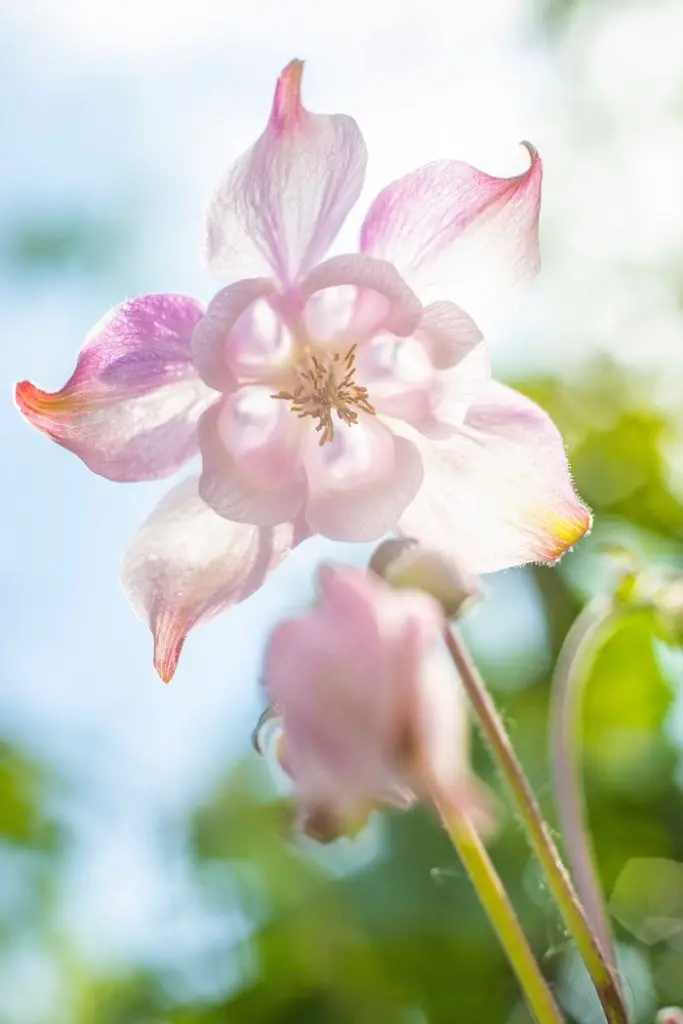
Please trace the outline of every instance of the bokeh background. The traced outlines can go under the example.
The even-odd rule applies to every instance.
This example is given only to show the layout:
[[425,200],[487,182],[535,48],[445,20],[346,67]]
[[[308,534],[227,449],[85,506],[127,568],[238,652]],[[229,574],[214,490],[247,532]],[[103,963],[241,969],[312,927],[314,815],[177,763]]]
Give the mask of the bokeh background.
[[[0,1023],[5,1024],[206,1024],[254,1022],[524,1024],[528,1017],[514,980],[452,850],[428,812],[379,817],[357,838],[324,849],[285,840],[282,797],[248,744],[261,704],[258,682],[262,644],[277,617],[308,600],[315,563],[323,556],[362,562],[368,551],[307,543],[254,598],[192,634],[173,685],[164,688],[152,671],[150,635],[126,605],[116,578],[123,548],[164,485],[115,485],[89,474],[80,462],[23,424],[11,401],[12,382],[27,377],[50,389],[62,386],[90,324],[121,299],[156,290],[212,295],[201,265],[202,212],[219,173],[263,128],[276,74],[293,56],[306,58],[305,101],[313,110],[352,112],[365,133],[371,155],[366,193],[339,244],[351,245],[364,208],[381,185],[431,158],[458,156],[497,174],[514,173],[524,165],[523,137],[533,140],[544,156],[543,273],[529,301],[494,344],[495,372],[545,404],[565,433],[578,489],[597,514],[594,534],[556,568],[515,570],[487,580],[488,600],[468,625],[468,635],[546,810],[554,821],[547,751],[548,679],[563,636],[582,605],[606,584],[603,543],[628,543],[647,559],[674,566],[683,562],[683,8],[678,0],[344,0],[233,3],[226,0],[0,0],[0,257],[2,501],[0,505]],[[584,720],[584,768],[601,878],[610,899],[634,1021],[652,1021],[658,1005],[683,1001],[683,658],[656,639],[648,612],[631,617],[603,650],[589,681]],[[602,1020],[512,812],[490,849],[570,1020],[585,1024]],[[480,772],[501,789],[485,751],[475,749]]]

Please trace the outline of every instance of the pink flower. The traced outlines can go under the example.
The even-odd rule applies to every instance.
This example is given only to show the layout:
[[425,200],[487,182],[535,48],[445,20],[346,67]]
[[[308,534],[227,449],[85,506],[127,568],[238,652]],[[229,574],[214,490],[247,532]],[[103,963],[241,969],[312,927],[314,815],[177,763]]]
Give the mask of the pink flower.
[[280,624],[271,636],[265,656],[265,681],[270,700],[281,717],[280,758],[294,782],[305,822],[327,825],[330,838],[363,821],[372,807],[390,802],[405,807],[416,797],[427,799],[436,790],[459,811],[466,811],[487,824],[490,815],[483,789],[470,774],[467,708],[463,692],[441,645],[446,620],[436,600],[418,591],[396,591],[373,574],[354,569],[324,566],[319,573],[319,600],[314,610]]
[[541,161],[531,145],[529,170],[513,178],[493,178],[465,164],[446,160],[430,164],[386,187],[371,205],[361,230],[360,252],[322,260],[362,189],[367,153],[359,128],[348,115],[311,115],[300,102],[302,63],[294,60],[280,75],[266,131],[229,171],[213,197],[208,216],[207,264],[224,285],[207,307],[182,295],[150,295],[122,304],[91,330],[67,385],[52,395],[25,381],[15,391],[19,408],[33,424],[100,474],[118,482],[162,478],[201,453],[202,471],[197,486],[181,484],[152,515],[125,561],[124,582],[139,613],[148,618],[155,637],[156,664],[163,678],[171,678],[187,631],[196,623],[253,592],[295,542],[312,533],[349,541],[371,541],[396,528],[450,554],[476,574],[530,561],[553,562],[590,527],[590,515],[574,493],[560,436],[545,412],[523,396],[492,382],[482,328],[488,330],[511,299],[537,273]]

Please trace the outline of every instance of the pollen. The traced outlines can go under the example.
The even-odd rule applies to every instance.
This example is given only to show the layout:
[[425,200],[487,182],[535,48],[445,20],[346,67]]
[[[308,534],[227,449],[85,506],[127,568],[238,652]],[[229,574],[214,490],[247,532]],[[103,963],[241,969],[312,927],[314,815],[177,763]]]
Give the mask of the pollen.
[[310,417],[317,421],[316,429],[321,435],[319,442],[320,446],[332,441],[334,436],[333,412],[345,425],[357,424],[359,412],[374,414],[375,410],[369,401],[366,388],[355,383],[354,378],[355,374],[356,344],[343,355],[338,353],[326,360],[310,353],[306,366],[298,371],[299,385],[292,391],[281,391],[271,397],[290,402],[291,409],[299,418]]

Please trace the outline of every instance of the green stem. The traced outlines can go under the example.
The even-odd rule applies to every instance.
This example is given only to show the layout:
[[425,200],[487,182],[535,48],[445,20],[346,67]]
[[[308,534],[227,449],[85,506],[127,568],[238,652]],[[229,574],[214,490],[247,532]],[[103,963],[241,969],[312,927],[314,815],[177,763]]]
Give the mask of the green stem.
[[461,813],[452,810],[445,799],[437,792],[432,789],[432,798],[444,825],[467,872],[515,973],[530,1007],[538,1024],[562,1024],[563,1018],[549,987],[527,942],[526,938],[500,879],[481,840],[469,819]]
[[549,888],[577,945],[597,992],[609,1024],[628,1024],[628,1016],[618,987],[588,921],[569,876],[543,817],[533,791],[514,750],[496,707],[468,653],[456,633],[447,628],[445,639],[450,654],[458,671],[485,736],[490,745],[511,790],[531,843],[546,876]]
[[618,980],[616,956],[609,922],[597,874],[587,823],[581,781],[580,757],[581,753],[580,732],[581,714],[585,686],[596,651],[615,625],[615,608],[612,599],[600,598],[588,605],[576,619],[566,638],[559,655],[552,682],[550,743],[559,821],[566,847],[568,858],[580,897],[594,933],[599,941],[603,955],[614,976]]

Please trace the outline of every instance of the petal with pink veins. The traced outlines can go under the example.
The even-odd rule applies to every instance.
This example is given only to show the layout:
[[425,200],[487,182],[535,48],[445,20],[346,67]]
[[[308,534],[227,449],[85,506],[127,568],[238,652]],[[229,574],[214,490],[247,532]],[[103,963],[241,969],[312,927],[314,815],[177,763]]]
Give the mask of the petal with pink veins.
[[202,416],[199,426],[202,466],[199,488],[201,496],[220,516],[239,522],[270,526],[295,518],[304,503],[306,488],[300,453],[304,428],[300,419],[293,414],[285,402],[273,398],[269,389],[257,386],[244,387],[209,409]]
[[422,167],[386,187],[373,202],[363,224],[361,234],[361,250],[393,263],[424,304],[439,300],[454,300],[474,318],[485,333],[495,330],[522,288],[536,276],[540,265],[538,226],[541,192],[542,165],[536,149],[525,143],[531,158],[529,169],[511,178],[492,177],[463,162],[439,161]]
[[199,497],[196,479],[190,478],[175,486],[155,508],[130,545],[122,566],[122,585],[137,615],[148,621],[154,637],[154,664],[161,679],[167,683],[173,677],[187,633],[197,624],[253,594],[293,547],[293,526],[289,523],[267,528],[229,522],[214,513]]
[[251,323],[239,324],[240,319],[260,300],[264,300],[274,294],[277,288],[276,282],[270,278],[258,278],[241,280],[220,290],[210,302],[205,314],[195,327],[192,339],[192,357],[196,368],[203,381],[212,388],[225,392],[233,390],[236,384],[236,370],[241,369],[239,356],[252,347],[258,362],[260,337]]
[[180,295],[153,294],[129,301],[113,309],[92,329],[80,354],[75,371],[60,392],[47,393],[26,380],[16,386],[16,401],[21,411],[34,426],[81,458],[92,471],[115,481],[151,480],[169,475],[198,452],[197,420],[214,396],[197,376],[191,359],[191,335],[204,310],[196,300]]
[[361,413],[356,424],[336,424],[332,441],[319,446],[318,435],[311,432],[307,439],[304,458],[309,491],[305,511],[306,522],[311,530],[333,540],[360,542],[374,540],[395,527],[400,516],[418,492],[422,479],[422,466],[419,452],[411,441],[394,435],[389,428],[370,415]]
[[424,465],[424,482],[418,494],[399,522],[400,531],[457,559],[468,571],[479,574],[531,562],[554,563],[591,528],[591,516],[574,491],[561,436],[547,414],[532,401],[505,386],[490,382],[470,406],[462,428],[446,441],[419,442]]
[[457,365],[472,352],[474,348],[483,341],[483,334],[470,316],[452,302],[441,301],[433,303],[424,308],[415,333],[427,352],[434,366],[439,369],[447,369]]
[[477,345],[455,366],[441,372],[438,377],[439,393],[432,407],[431,419],[420,425],[421,432],[428,436],[436,439],[450,437],[454,432],[455,428],[462,425],[470,407],[491,380],[491,366],[487,344],[483,341]]
[[294,60],[280,74],[268,125],[253,147],[229,170],[214,196],[208,214],[206,255],[210,271],[219,278],[228,280],[274,273],[287,287],[311,269],[323,257],[362,190],[367,158],[366,146],[356,122],[350,116],[312,114],[301,105],[302,61]]
[[362,341],[382,329],[400,336],[408,336],[418,326],[422,312],[422,304],[391,263],[381,259],[376,259],[361,253],[333,257],[317,266],[301,283],[297,290],[303,305],[315,294],[327,289],[337,289],[352,286],[356,288],[356,297],[350,320],[346,327],[350,343]]

